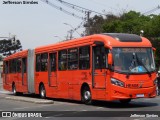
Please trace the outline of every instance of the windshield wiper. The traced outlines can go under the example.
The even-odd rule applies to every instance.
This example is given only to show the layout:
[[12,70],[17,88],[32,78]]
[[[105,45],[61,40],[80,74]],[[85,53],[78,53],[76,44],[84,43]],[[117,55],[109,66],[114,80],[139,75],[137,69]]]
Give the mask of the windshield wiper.
[[131,68],[135,65],[133,64],[137,64],[136,63],[135,53],[133,53],[133,58],[131,62],[131,66],[127,69],[130,71],[127,73],[126,78],[130,78],[129,77],[131,73]]
[[144,64],[143,65],[142,61],[140,61],[137,55],[138,54],[134,54],[136,55],[137,62],[143,66],[146,70],[148,75],[149,75],[150,78],[151,76],[151,74]]
[[130,70],[131,72],[130,68],[129,71],[126,76],[126,78],[130,78],[129,77],[131,73]]

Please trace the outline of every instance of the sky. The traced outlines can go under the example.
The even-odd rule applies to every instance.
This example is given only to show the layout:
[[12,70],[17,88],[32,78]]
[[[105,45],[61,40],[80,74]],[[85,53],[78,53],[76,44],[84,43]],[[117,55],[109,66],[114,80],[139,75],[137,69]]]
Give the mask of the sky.
[[[71,16],[45,3],[40,0],[0,0],[0,37],[7,37],[16,35],[16,38],[20,40],[22,45],[23,49],[32,49],[36,47],[55,43],[59,42],[65,39],[67,35],[67,31],[71,30],[73,28],[77,28],[84,20]],[[160,5],[160,0],[63,0],[63,1],[95,11],[99,13],[106,14],[111,13],[117,15],[124,13],[122,12],[127,12],[131,10],[133,10],[139,12],[144,13],[153,9]],[[49,1],[57,6],[59,6],[63,9],[75,14],[81,17],[85,17],[85,13],[78,12],[71,8],[69,8],[65,6],[56,0],[47,0]],[[38,4],[3,4],[3,3],[8,1],[12,1],[10,2],[16,1],[20,2],[27,1],[31,1],[38,2]],[[81,36],[77,33],[82,33],[84,30],[83,24],[77,31],[73,33],[73,37],[75,37],[76,38]],[[153,14],[160,14],[160,9],[157,10],[153,12],[151,13]],[[96,14],[92,12],[90,16],[91,17],[92,17]],[[67,23],[69,25],[67,25],[63,23]]]

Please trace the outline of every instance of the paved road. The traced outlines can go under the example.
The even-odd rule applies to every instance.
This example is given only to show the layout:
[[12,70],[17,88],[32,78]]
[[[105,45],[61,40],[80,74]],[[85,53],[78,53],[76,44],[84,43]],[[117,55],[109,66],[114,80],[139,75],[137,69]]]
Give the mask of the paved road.
[[[112,114],[112,116],[117,116],[115,115],[119,116],[113,119],[121,119],[118,117],[123,117],[124,112],[127,113],[130,111],[138,111],[138,113],[141,111],[153,111],[152,113],[156,113],[157,112],[153,112],[156,111],[160,110],[160,97],[158,97],[154,99],[140,99],[132,101],[129,105],[123,105],[118,102],[97,102],[92,105],[85,105],[80,103],[80,102],[66,100],[52,99],[54,100],[54,104],[37,104],[25,102],[20,101],[10,100],[5,99],[6,96],[13,96],[10,94],[2,94],[0,97],[0,111],[20,111],[18,112],[27,111],[37,111],[35,112],[41,111],[45,118],[50,119],[54,118],[59,119],[62,117],[64,117],[68,116],[72,118],[73,119],[71,116],[90,116],[86,118],[88,118],[92,116],[97,116],[100,118],[97,119],[106,119],[102,117],[100,117],[101,115],[101,113],[106,112],[102,115],[107,114]],[[117,111],[125,111],[123,112],[119,112],[119,114],[117,114]],[[115,111],[111,113],[105,111]],[[43,112],[42,111],[48,111],[43,114]],[[143,119],[147,119],[145,118],[141,118],[140,120]],[[87,112],[89,111],[95,111],[93,112]],[[96,111],[101,111],[99,112],[94,112]],[[132,113],[133,112],[129,113],[132,114]],[[31,97],[33,96],[28,96]]]
[[[87,116],[88,113],[88,116],[99,116],[101,115],[100,112],[106,112],[106,114],[112,114],[114,117],[114,113],[108,113],[105,111],[113,111],[117,114],[116,112],[119,111],[125,111],[126,113],[130,111],[156,111],[160,110],[160,97],[158,97],[154,99],[140,99],[132,101],[129,105],[123,105],[118,102],[97,102],[92,105],[85,105],[80,103],[80,102],[65,100],[54,99],[54,104],[37,104],[25,102],[20,101],[10,100],[5,99],[6,96],[13,96],[10,94],[2,94],[0,97],[0,111],[48,111],[44,113],[45,117],[50,118],[55,117],[58,119],[60,119],[56,117],[67,116]],[[120,117],[122,116],[123,118],[123,112],[121,112],[117,115]],[[101,111],[99,112],[88,112],[86,111]],[[56,111],[60,111],[59,112],[55,112]],[[102,118],[100,117],[100,119],[104,119]],[[55,111],[54,112],[50,112],[53,111]],[[28,96],[31,97],[33,96]]]
[[[103,119],[103,120],[108,119],[106,118],[111,119],[110,117],[99,117],[105,115],[110,115],[114,117],[113,119],[119,120],[120,119],[124,120],[126,118],[122,118],[124,115],[124,113],[129,113],[126,115],[135,114],[131,112],[133,111],[138,111],[138,113],[143,113],[140,111],[147,111],[146,113],[150,114],[149,110],[153,112],[150,113],[157,115],[155,111],[160,111],[160,98],[159,96],[155,98],[151,99],[147,98],[148,99],[138,99],[131,101],[131,103],[127,105],[123,105],[117,101],[111,102],[107,102],[97,101],[92,105],[85,105],[80,102],[67,100],[57,99],[49,99],[54,101],[54,104],[36,104],[34,103],[21,101],[13,100],[6,99],[6,97],[12,97],[14,96],[10,93],[2,92],[0,94],[0,111],[13,111],[24,112],[28,111],[29,112],[34,111],[42,113],[42,116],[46,118],[47,119],[56,119],[60,120],[62,119],[73,120],[77,119],[81,120],[82,118],[78,117],[74,118],[73,116],[86,116],[82,119],[91,120],[98,120],[94,117],[98,115],[98,119]],[[38,99],[40,98],[38,96],[28,95],[20,96],[21,97],[26,97]],[[150,120],[150,118],[143,117],[138,119],[134,118],[130,118],[128,119],[141,120],[146,120],[146,119]],[[4,91],[2,89],[2,84],[0,84],[0,91]],[[23,119],[21,118],[10,118],[13,119]],[[41,118],[33,118],[38,120]],[[29,118],[22,118],[27,120]],[[157,120],[159,119],[157,118],[153,118]],[[44,111],[46,112],[41,112]],[[97,111],[99,112],[94,112]],[[85,117],[88,116],[90,117]]]
[[[98,116],[102,115],[99,113],[105,111],[106,113],[107,114],[112,114],[114,117],[114,113],[107,113],[106,111],[114,111],[116,114],[116,111],[125,111],[126,113],[129,111],[156,111],[160,110],[160,97],[158,97],[154,99],[142,99],[134,100],[128,105],[123,105],[118,102],[97,102],[92,105],[86,105],[79,103],[81,102],[65,100],[53,99],[51,100],[54,100],[54,104],[39,104],[24,102],[20,101],[10,100],[6,99],[7,96],[13,96],[10,94],[6,94],[6,93],[0,95],[0,111],[48,111],[44,113],[45,117],[49,119],[49,118],[56,117],[56,119],[59,119],[59,117],[64,116],[77,116],[75,115],[82,116],[87,116],[88,113],[90,117],[91,116]],[[122,116],[123,118],[123,112],[121,112],[116,116]],[[86,111],[99,111],[101,112],[97,112],[89,113]],[[100,119],[105,119],[102,117],[100,117]],[[55,111],[61,111],[56,113]],[[30,96],[28,97],[32,97],[34,96]],[[50,111],[54,111],[54,113],[52,112]],[[67,112],[70,111],[69,113]]]

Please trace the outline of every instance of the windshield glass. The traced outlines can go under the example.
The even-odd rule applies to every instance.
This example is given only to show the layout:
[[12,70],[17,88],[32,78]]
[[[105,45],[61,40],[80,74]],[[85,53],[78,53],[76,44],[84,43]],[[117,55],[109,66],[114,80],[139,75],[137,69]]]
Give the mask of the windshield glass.
[[126,73],[143,73],[155,71],[155,66],[152,48],[113,48],[112,51],[114,62],[113,67],[115,71]]

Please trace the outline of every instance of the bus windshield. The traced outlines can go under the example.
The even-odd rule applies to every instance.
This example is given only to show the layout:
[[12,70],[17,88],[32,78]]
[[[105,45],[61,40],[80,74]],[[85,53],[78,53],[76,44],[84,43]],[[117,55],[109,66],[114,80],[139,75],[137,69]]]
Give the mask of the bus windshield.
[[113,48],[112,51],[114,61],[113,64],[114,71],[125,73],[149,73],[155,71],[155,66],[153,53],[152,48]]

